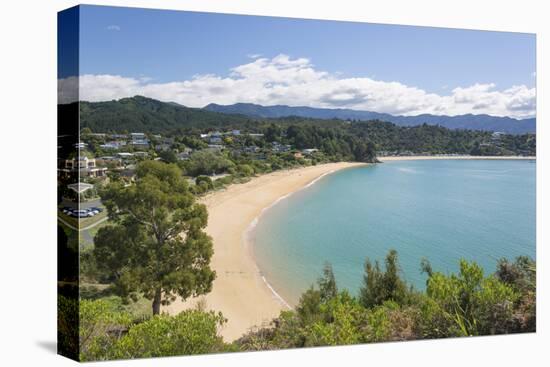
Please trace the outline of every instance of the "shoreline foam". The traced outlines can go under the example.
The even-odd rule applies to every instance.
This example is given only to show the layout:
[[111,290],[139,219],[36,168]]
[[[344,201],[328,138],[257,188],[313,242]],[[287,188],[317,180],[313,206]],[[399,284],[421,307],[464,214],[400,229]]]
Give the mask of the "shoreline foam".
[[273,294],[282,304],[290,310],[294,308],[276,291],[274,286],[268,281],[258,264],[254,252],[254,242],[251,237],[262,216],[269,210],[282,201],[289,198],[295,194],[308,188],[318,182],[323,178],[338,171],[346,169],[345,167],[340,169],[335,169],[322,174],[304,186],[280,197],[268,206],[262,209],[260,213],[250,224],[243,235],[243,240],[250,256],[251,256],[262,279]]

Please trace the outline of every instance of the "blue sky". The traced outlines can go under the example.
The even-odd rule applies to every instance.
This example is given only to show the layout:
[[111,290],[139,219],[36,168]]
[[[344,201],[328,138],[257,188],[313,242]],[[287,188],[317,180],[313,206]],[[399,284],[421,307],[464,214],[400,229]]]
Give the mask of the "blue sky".
[[[310,69],[317,73],[311,87],[328,84],[320,80],[328,78],[346,81],[327,88],[327,93],[341,93],[335,100],[320,94],[315,100],[304,100],[305,104],[324,106],[338,100],[338,105],[353,108],[378,106],[381,112],[409,114],[426,110],[427,106],[411,110],[410,101],[402,108],[381,103],[370,106],[366,100],[374,100],[372,93],[385,93],[393,81],[405,86],[413,95],[418,88],[427,96],[434,94],[440,97],[456,95],[456,87],[463,94],[474,86],[477,94],[468,94],[463,100],[480,98],[487,102],[498,101],[487,97],[487,93],[503,92],[507,99],[497,102],[508,106],[508,113],[501,108],[502,114],[523,117],[534,113],[534,100],[525,101],[534,96],[535,78],[535,35],[529,34],[465,30],[267,17],[93,6],[82,6],[80,21],[80,75],[107,75],[138,80],[140,88],[175,82],[191,81],[198,77],[208,75],[218,78],[249,78],[251,74],[232,76],[235,67],[266,60],[257,71],[262,72],[273,66],[273,59],[284,54],[288,61],[306,59],[297,69]],[[428,98],[419,99],[420,104],[439,103],[441,112],[453,112],[448,100]],[[244,92],[232,99],[222,95],[214,93],[208,98],[231,102],[235,99],[247,99]],[[270,90],[274,103],[286,100]],[[472,103],[469,108],[483,110],[484,103]],[[265,98],[257,100],[250,96],[248,102],[271,102]],[[263,89],[272,87],[274,81],[264,82]],[[523,86],[521,93],[509,88]],[[361,84],[354,78],[364,78],[365,83]],[[219,85],[214,85],[211,90],[221,90]],[[297,92],[297,86],[286,92]],[[455,109],[457,113],[463,111],[462,106]],[[275,63],[279,69],[288,68]],[[190,101],[189,106],[201,101]],[[393,87],[392,93],[401,93]],[[379,86],[373,82],[387,83]]]

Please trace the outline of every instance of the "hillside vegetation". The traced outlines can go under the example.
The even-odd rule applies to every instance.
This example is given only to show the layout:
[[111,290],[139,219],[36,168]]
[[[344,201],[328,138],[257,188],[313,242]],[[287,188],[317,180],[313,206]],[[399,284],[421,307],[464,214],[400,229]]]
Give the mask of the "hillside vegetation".
[[278,118],[254,118],[243,115],[221,113],[186,107],[172,103],[166,103],[143,97],[138,96],[109,102],[82,102],[80,106],[81,128],[87,128],[96,133],[116,132],[121,133],[134,132],[157,133],[170,136],[197,136],[201,133],[217,130],[227,131],[234,129],[247,133],[263,133],[267,142],[277,141],[290,144],[299,149],[310,148],[318,148],[330,156],[339,151],[341,157],[352,157],[356,145],[371,144],[379,152],[390,154],[446,154],[497,155],[527,155],[534,156],[536,152],[536,135],[531,133],[519,134],[501,134],[496,139],[490,131],[457,129],[451,129],[437,125],[423,124],[415,126],[399,126],[393,123],[376,120],[370,121],[347,121],[336,119],[318,119],[294,116]]
[[[83,293],[79,309],[80,329],[80,357],[82,361],[169,356],[240,351],[252,351],[321,346],[347,345],[352,344],[532,332],[536,331],[536,270],[534,261],[526,257],[519,257],[513,262],[501,259],[494,274],[485,275],[477,264],[461,260],[458,274],[447,274],[434,271],[426,260],[421,265],[427,276],[426,291],[415,290],[401,277],[397,253],[391,250],[382,264],[366,259],[363,285],[357,295],[339,289],[330,264],[326,264],[317,283],[303,293],[298,305],[292,310],[283,312],[268,325],[251,330],[233,343],[227,343],[219,335],[219,330],[227,321],[222,314],[199,308],[185,311],[175,316],[161,315],[134,315],[124,304],[124,300],[115,297],[98,299],[93,293]],[[71,325],[71,320],[64,320],[65,315],[73,315],[76,303],[61,297],[60,325]]]

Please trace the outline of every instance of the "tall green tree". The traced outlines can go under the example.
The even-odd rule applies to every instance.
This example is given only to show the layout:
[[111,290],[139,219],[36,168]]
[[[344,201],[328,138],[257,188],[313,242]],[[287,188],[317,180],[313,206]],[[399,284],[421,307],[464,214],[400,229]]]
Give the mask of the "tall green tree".
[[139,293],[152,301],[153,314],[159,314],[161,305],[169,304],[179,296],[184,299],[210,292],[215,275],[209,264],[213,252],[212,239],[204,232],[207,222],[207,211],[204,205],[196,203],[177,165],[153,161],[144,161],[137,166],[135,184],[126,187],[119,183],[111,184],[102,196],[111,220],[114,224],[101,228],[94,239],[95,247],[94,252],[98,265],[113,274],[116,287],[121,296],[136,298]]
[[331,299],[336,297],[338,295],[338,291],[333,269],[330,263],[326,262],[323,268],[323,276],[318,279],[319,290],[320,290],[321,301],[325,302]]
[[493,275],[485,277],[482,268],[475,263],[461,259],[460,264],[460,270],[458,274],[446,275],[440,272],[435,272],[428,278],[426,293],[429,298],[435,302],[436,309],[449,323],[447,327],[450,336],[464,336],[501,334],[513,331],[514,305],[520,296],[518,292],[514,290],[512,286],[499,280],[497,276]]
[[167,149],[169,150],[164,150],[159,153],[159,156],[164,162],[169,163],[177,163],[178,159],[176,155],[173,150]]
[[192,154],[190,159],[183,164],[186,174],[193,176],[204,175],[210,175],[227,171],[229,168],[234,166],[234,163],[221,154],[206,150],[201,150]]
[[386,301],[393,301],[399,304],[405,304],[410,293],[405,282],[399,277],[400,268],[399,268],[397,251],[392,248],[387,255],[385,261],[385,271],[381,271],[378,261],[375,261],[374,266],[368,258],[365,263],[365,273],[363,281],[363,285],[360,290],[360,298],[363,305],[368,308],[383,304]]

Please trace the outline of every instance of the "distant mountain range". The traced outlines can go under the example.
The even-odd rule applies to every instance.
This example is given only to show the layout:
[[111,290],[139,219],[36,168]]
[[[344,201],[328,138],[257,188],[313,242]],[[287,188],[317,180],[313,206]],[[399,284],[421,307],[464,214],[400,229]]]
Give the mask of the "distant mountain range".
[[[312,118],[311,122],[322,125],[331,123],[331,119],[366,121],[373,120],[387,121],[400,126],[415,126],[423,124],[438,125],[451,129],[463,129],[489,131],[498,131],[515,134],[534,133],[536,129],[536,118],[520,120],[510,118],[485,115],[438,116],[429,114],[414,116],[396,116],[380,113],[347,109],[329,109],[305,107],[275,106],[263,106],[254,104],[240,103],[227,106],[211,104],[203,108],[191,108],[172,102],[164,102],[140,96],[113,101],[99,102],[80,102],[81,127],[88,127],[97,132],[116,131],[144,131],[158,133],[183,128],[223,128],[229,126],[237,128],[254,124],[253,119],[284,118],[294,116],[302,118]],[[61,111],[71,105],[61,105]]]
[[451,129],[462,129],[505,132],[513,134],[536,133],[536,119],[532,118],[520,120],[507,117],[500,117],[483,114],[478,115],[470,114],[451,116],[442,116],[427,114],[412,116],[395,116],[390,114],[348,109],[337,109],[302,107],[293,107],[284,105],[266,106],[248,103],[238,103],[230,105],[209,104],[203,108],[207,111],[230,114],[237,114],[257,118],[277,118],[293,116],[320,119],[334,119],[368,121],[375,120],[388,121],[400,126],[414,126],[423,124],[438,125]]
[[[212,112],[199,108],[189,108],[173,102],[164,102],[141,96],[102,102],[80,102],[80,128],[89,127],[93,132],[126,131],[135,131],[155,133],[163,133],[181,128],[219,128],[229,125],[242,125],[251,119],[247,116]],[[61,111],[71,107],[71,105],[61,105]]]

